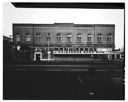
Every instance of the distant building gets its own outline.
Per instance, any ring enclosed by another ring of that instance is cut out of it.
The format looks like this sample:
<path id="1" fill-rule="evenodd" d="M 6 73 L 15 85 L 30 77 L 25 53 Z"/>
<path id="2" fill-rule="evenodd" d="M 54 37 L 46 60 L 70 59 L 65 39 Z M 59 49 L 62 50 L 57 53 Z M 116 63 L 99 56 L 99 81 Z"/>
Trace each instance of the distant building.
<path id="1" fill-rule="evenodd" d="M 4 36 L 3 37 L 3 62 L 6 63 L 8 63 L 11 59 L 12 61 L 11 51 L 12 53 L 11 49 L 12 51 L 12 39 L 10 37 Z"/>
<path id="2" fill-rule="evenodd" d="M 115 47 L 115 25 L 113 24 L 82 24 L 64 23 L 56 23 L 52 24 L 13 24 L 13 39 L 15 55 L 14 55 L 16 60 L 16 58 L 21 58 L 31 60 L 53 60 L 58 56 L 68 56 L 72 57 L 76 55 L 83 56 L 91 56 L 95 57 L 99 56 L 103 56 L 106 58 L 114 57 L 115 58 L 120 55 L 118 54 L 120 53 L 114 53 L 113 51 Z"/>

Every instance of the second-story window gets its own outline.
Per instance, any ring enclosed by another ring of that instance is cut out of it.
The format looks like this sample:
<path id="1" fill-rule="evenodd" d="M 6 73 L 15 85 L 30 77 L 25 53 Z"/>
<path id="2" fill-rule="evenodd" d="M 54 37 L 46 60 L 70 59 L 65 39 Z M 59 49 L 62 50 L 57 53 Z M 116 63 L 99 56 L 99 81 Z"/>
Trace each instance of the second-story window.
<path id="1" fill-rule="evenodd" d="M 82 36 L 80 32 L 78 35 L 77 33 L 77 42 L 80 43 L 82 42 Z"/>
<path id="2" fill-rule="evenodd" d="M 92 35 L 89 33 L 87 36 L 87 43 L 91 43 L 92 41 Z"/>
<path id="3" fill-rule="evenodd" d="M 51 37 L 50 33 L 47 33 L 46 36 L 46 41 L 49 42 L 51 41 Z"/>
<path id="4" fill-rule="evenodd" d="M 67 35 L 67 43 L 71 43 L 72 41 L 72 36 L 69 32 Z"/>
<path id="5" fill-rule="evenodd" d="M 107 36 L 107 42 L 110 43 L 112 42 L 112 34 L 110 32 Z"/>
<path id="6" fill-rule="evenodd" d="M 38 33 L 36 35 L 36 42 L 40 43 L 38 42 L 40 42 L 41 35 L 42 34 Z"/>
<path id="7" fill-rule="evenodd" d="M 61 41 L 61 34 L 59 32 L 56 36 L 57 43 L 60 43 Z"/>
<path id="8" fill-rule="evenodd" d="M 97 37 L 97 41 L 98 43 L 102 43 L 102 34 L 98 34 Z"/>
<path id="9" fill-rule="evenodd" d="M 20 42 L 21 40 L 21 36 L 22 35 L 18 34 L 16 36 L 16 42 Z"/>
<path id="10" fill-rule="evenodd" d="M 26 33 L 26 42 L 30 42 L 31 40 L 31 35 L 28 33 Z"/>

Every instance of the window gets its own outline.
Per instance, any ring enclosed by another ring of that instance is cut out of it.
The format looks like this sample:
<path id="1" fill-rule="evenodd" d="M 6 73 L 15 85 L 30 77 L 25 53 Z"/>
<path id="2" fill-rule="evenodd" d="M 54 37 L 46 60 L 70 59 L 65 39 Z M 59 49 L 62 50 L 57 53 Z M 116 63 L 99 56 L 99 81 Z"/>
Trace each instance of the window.
<path id="1" fill-rule="evenodd" d="M 17 34 L 16 37 L 16 42 L 20 42 L 21 41 L 21 37 L 20 34 Z"/>
<path id="2" fill-rule="evenodd" d="M 30 42 L 31 40 L 31 35 L 28 33 L 26 33 L 26 42 Z"/>
<path id="3" fill-rule="evenodd" d="M 110 32 L 107 36 L 107 42 L 110 43 L 112 42 L 112 34 Z"/>
<path id="4" fill-rule="evenodd" d="M 60 51 L 63 51 L 63 48 L 60 48 Z"/>
<path id="5" fill-rule="evenodd" d="M 59 51 L 58 48 L 55 48 L 55 51 Z"/>
<path id="6" fill-rule="evenodd" d="M 79 51 L 79 48 L 76 48 L 76 51 Z"/>
<path id="7" fill-rule="evenodd" d="M 70 33 L 68 33 L 67 36 L 67 43 L 71 43 L 72 37 Z"/>
<path id="8" fill-rule="evenodd" d="M 38 42 L 40 42 L 41 35 L 42 34 L 38 33 L 36 35 L 36 42 L 40 43 Z"/>
<path id="9" fill-rule="evenodd" d="M 80 43 L 82 42 L 82 36 L 80 32 L 78 35 L 77 33 L 77 42 Z"/>
<path id="10" fill-rule="evenodd" d="M 51 41 L 51 38 L 50 33 L 47 33 L 46 36 L 46 41 L 49 42 Z"/>
<path id="11" fill-rule="evenodd" d="M 61 41 L 61 34 L 59 32 L 56 36 L 57 43 L 60 43 Z"/>
<path id="12" fill-rule="evenodd" d="M 98 43 L 102 43 L 102 34 L 98 34 L 97 37 L 97 41 Z"/>
<path id="13" fill-rule="evenodd" d="M 92 42 L 92 35 L 89 33 L 87 36 L 87 42 L 90 43 Z"/>

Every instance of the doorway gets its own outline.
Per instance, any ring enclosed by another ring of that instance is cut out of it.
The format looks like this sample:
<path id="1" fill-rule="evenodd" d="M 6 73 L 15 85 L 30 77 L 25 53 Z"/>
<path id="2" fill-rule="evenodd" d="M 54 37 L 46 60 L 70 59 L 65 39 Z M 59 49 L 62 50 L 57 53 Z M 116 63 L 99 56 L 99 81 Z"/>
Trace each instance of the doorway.
<path id="1" fill-rule="evenodd" d="M 34 60 L 40 61 L 41 59 L 42 61 L 42 52 L 34 52 Z"/>
<path id="2" fill-rule="evenodd" d="M 40 61 L 41 57 L 40 59 L 41 55 L 42 54 L 36 54 L 36 60 L 39 61 Z"/>

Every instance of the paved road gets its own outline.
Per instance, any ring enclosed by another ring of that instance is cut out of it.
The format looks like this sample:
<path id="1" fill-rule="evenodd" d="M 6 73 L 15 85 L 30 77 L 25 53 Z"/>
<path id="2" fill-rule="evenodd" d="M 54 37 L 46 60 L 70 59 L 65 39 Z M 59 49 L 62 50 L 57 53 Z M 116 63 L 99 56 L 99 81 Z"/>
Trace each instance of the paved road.
<path id="1" fill-rule="evenodd" d="M 51 71 L 87 71 L 91 69 L 94 69 L 98 71 L 112 71 L 110 70 L 118 71 L 122 71 L 124 69 L 124 65 L 122 64 L 112 64 L 104 63 L 106 64 L 102 63 L 96 63 L 98 64 L 94 63 L 96 64 L 19 64 L 7 65 L 9 64 L 5 65 L 4 66 L 4 70 L 36 70 Z"/>
<path id="2" fill-rule="evenodd" d="M 5 69 L 3 73 L 4 73 L 3 77 L 4 85 L 3 83 L 4 89 L 4 99 L 75 99 L 96 100 L 94 99 L 102 100 L 106 99 L 110 100 L 123 100 L 124 98 L 124 78 L 123 67 L 118 65 L 89 65 L 14 65 L 10 66 L 4 66 Z M 97 70 L 95 72 L 93 68 Z"/>

